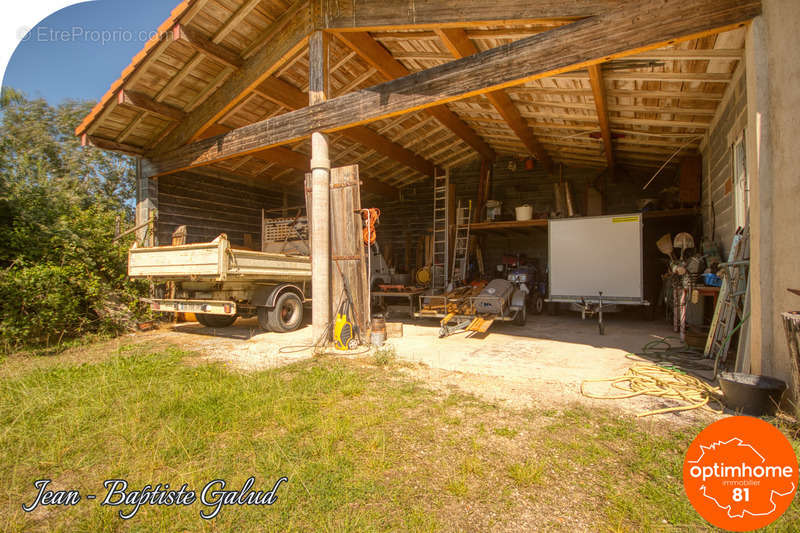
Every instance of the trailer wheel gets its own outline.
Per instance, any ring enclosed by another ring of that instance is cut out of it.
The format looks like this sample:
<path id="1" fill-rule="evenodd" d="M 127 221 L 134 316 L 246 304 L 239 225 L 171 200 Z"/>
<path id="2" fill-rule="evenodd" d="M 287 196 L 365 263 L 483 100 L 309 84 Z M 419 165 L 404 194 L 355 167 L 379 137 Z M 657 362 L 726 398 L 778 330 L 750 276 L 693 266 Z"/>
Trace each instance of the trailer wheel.
<path id="1" fill-rule="evenodd" d="M 541 314 L 544 309 L 544 300 L 541 294 L 536 293 L 533 297 L 532 302 L 532 310 L 534 314 Z"/>
<path id="2" fill-rule="evenodd" d="M 237 320 L 237 315 L 224 315 L 206 314 L 198 313 L 196 316 L 198 322 L 205 327 L 216 328 L 222 328 L 231 326 Z"/>
<path id="3" fill-rule="evenodd" d="M 519 310 L 518 310 L 513 320 L 513 323 L 518 326 L 522 326 L 525 325 L 527 316 L 526 307 L 524 306 Z"/>
<path id="4" fill-rule="evenodd" d="M 278 297 L 276 304 L 273 308 L 267 310 L 267 322 L 271 331 L 280 332 L 288 332 L 296 330 L 301 324 L 303 317 L 303 305 L 299 296 L 292 292 L 287 292 Z"/>

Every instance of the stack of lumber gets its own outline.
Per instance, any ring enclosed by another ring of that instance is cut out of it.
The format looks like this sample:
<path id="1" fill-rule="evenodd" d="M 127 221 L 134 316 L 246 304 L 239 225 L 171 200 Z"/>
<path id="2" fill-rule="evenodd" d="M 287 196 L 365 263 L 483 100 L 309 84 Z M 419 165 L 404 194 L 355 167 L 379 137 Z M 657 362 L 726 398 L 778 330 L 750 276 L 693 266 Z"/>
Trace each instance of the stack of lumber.
<path id="1" fill-rule="evenodd" d="M 429 298 L 428 303 L 423 305 L 420 311 L 423 314 L 438 315 L 443 314 L 455 316 L 456 315 L 471 315 L 476 313 L 473 304 L 472 306 L 471 298 L 478 295 L 484 286 L 472 286 L 468 285 L 457 288 L 441 296 Z"/>

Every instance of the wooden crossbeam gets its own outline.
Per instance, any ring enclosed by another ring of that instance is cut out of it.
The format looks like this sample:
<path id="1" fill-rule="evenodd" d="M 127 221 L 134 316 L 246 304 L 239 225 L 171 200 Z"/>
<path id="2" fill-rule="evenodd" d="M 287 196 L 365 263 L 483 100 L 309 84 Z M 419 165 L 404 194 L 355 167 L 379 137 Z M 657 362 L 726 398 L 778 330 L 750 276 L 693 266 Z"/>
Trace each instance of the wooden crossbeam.
<path id="1" fill-rule="evenodd" d="M 533 155 L 542 163 L 547 172 L 552 172 L 553 165 L 549 156 L 523 118 L 514 104 L 506 93 L 502 90 L 486 93 L 486 96 L 529 151 Z M 445 45 L 457 59 L 476 54 L 480 52 L 462 28 L 439 28 L 435 31 Z"/>
<path id="2" fill-rule="evenodd" d="M 613 0 L 538 0 L 534 1 L 504 0 L 459 0 L 456 7 L 451 0 L 398 0 L 390 2 L 383 0 L 364 0 L 343 2 L 335 0 L 324 0 L 325 26 L 329 29 L 341 31 L 371 31 L 426 28 L 479 26 L 509 22 L 534 24 L 546 19 L 572 19 L 595 15 L 614 6 L 617 2 Z"/>
<path id="3" fill-rule="evenodd" d="M 343 131 L 342 134 L 364 146 L 369 148 L 382 155 L 390 158 L 424 174 L 433 176 L 436 170 L 436 165 L 399 144 L 392 141 L 365 126 L 357 126 Z M 259 86 L 259 94 L 268 99 L 287 108 L 294 110 L 305 107 L 308 97 L 297 87 L 278 78 L 271 77 Z"/>
<path id="4" fill-rule="evenodd" d="M 242 67 L 244 61 L 236 53 L 220 45 L 205 37 L 194 29 L 179 23 L 173 27 L 173 40 L 184 42 L 192 47 L 197 51 L 201 51 L 206 55 L 228 66 L 238 69 Z"/>
<path id="5" fill-rule="evenodd" d="M 230 77 L 214 90 L 212 94 L 193 109 L 182 123 L 167 135 L 159 144 L 159 154 L 199 138 L 207 128 L 219 121 L 223 117 L 264 80 L 269 77 L 300 50 L 304 47 L 312 27 L 308 10 L 303 8 L 306 4 L 305 0 L 297 0 L 292 7 L 274 21 L 264 33 L 264 37 L 269 37 L 271 45 L 254 47 L 251 52 L 245 52 L 246 58 L 236 75 Z"/>
<path id="6" fill-rule="evenodd" d="M 628 1 L 618 9 L 565 26 L 398 79 L 338 97 L 317 105 L 297 110 L 174 150 L 144 164 L 146 176 L 161 175 L 234 157 L 306 138 L 316 131 L 332 132 L 508 87 L 656 48 L 729 30 L 743 25 L 762 11 L 759 0 L 661 0 L 655 10 L 653 0 Z"/>
<path id="7" fill-rule="evenodd" d="M 588 67 L 590 82 L 592 89 L 595 106 L 603 142 L 606 160 L 610 169 L 614 169 L 614 161 L 610 127 L 609 123 L 604 81 L 602 72 L 599 63 Z"/>
<path id="8" fill-rule="evenodd" d="M 376 41 L 366 32 L 348 32 L 339 34 L 340 39 L 344 42 L 388 80 L 409 76 L 410 71 L 390 54 L 381 44 Z M 468 125 L 445 106 L 433 106 L 426 111 L 438 120 L 454 133 L 470 145 L 484 157 L 491 160 L 495 159 L 496 155 L 490 146 Z"/>
<path id="9" fill-rule="evenodd" d="M 123 89 L 118 92 L 117 99 L 117 103 L 143 111 L 148 112 L 171 121 L 180 121 L 185 118 L 186 113 L 180 109 L 154 100 L 150 98 L 146 95 L 138 92 Z"/>

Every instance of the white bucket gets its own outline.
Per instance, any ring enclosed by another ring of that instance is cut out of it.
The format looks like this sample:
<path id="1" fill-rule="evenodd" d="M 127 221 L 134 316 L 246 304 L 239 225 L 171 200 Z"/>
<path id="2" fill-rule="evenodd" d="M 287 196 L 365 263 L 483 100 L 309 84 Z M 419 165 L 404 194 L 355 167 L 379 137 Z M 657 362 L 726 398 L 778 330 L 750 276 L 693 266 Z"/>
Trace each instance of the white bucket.
<path id="1" fill-rule="evenodd" d="M 532 219 L 532 206 L 526 204 L 521 206 L 516 207 L 516 221 L 527 221 Z"/>

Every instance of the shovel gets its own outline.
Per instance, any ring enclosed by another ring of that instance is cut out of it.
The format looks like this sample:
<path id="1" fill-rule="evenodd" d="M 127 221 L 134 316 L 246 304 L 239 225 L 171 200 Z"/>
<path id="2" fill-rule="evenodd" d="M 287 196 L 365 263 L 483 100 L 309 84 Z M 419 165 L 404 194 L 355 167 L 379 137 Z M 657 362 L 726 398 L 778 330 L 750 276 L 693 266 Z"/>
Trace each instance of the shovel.
<path id="1" fill-rule="evenodd" d="M 670 234 L 665 234 L 656 243 L 659 250 L 666 255 L 671 259 L 674 259 L 672 254 L 674 249 L 672 242 L 672 238 Z"/>
<path id="2" fill-rule="evenodd" d="M 684 257 L 685 250 L 690 248 L 694 249 L 695 245 L 693 238 L 690 233 L 682 232 L 676 235 L 673 246 L 676 248 L 680 248 L 681 250 L 680 260 L 683 261 Z"/>

